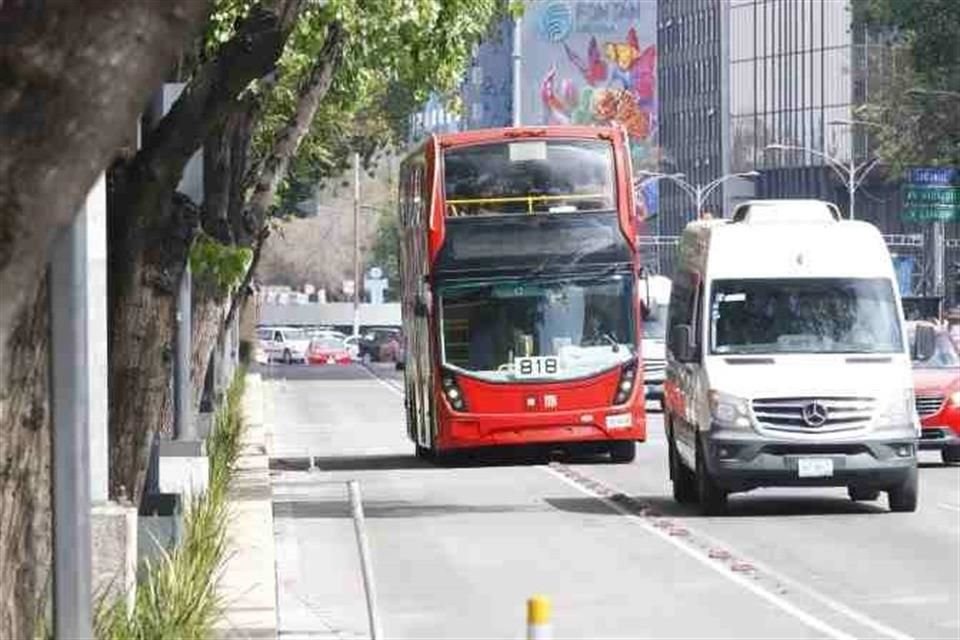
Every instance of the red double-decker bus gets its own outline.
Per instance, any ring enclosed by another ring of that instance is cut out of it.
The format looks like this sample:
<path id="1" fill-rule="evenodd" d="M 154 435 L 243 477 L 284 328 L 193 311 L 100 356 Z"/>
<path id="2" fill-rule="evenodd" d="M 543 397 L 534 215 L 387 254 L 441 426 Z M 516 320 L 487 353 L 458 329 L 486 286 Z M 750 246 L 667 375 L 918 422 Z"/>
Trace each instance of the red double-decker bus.
<path id="1" fill-rule="evenodd" d="M 635 442 L 645 440 L 644 398 L 639 347 L 640 321 L 636 289 L 638 262 L 630 156 L 624 132 L 618 128 L 568 127 L 488 129 L 430 137 L 402 161 L 400 177 L 401 265 L 404 334 L 406 342 L 405 382 L 408 432 L 420 456 L 487 446 L 537 444 L 607 450 L 615 462 L 629 462 L 635 456 Z"/>

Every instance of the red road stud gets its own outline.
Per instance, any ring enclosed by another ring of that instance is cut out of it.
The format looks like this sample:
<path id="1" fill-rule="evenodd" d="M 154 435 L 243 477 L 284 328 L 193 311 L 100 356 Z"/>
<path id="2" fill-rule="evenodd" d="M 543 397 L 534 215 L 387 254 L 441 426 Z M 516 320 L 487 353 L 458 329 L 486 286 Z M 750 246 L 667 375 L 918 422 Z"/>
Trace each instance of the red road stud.
<path id="1" fill-rule="evenodd" d="M 730 558 L 730 554 L 728 551 L 721 549 L 710 549 L 708 553 L 709 558 L 714 559 L 722 560 L 726 560 Z"/>
<path id="2" fill-rule="evenodd" d="M 743 573 L 749 573 L 755 571 L 755 567 L 749 563 L 745 562 L 734 562 L 731 568 L 734 572 Z"/>
<path id="3" fill-rule="evenodd" d="M 670 529 L 669 534 L 676 537 L 685 537 L 689 536 L 689 530 L 682 527 L 676 527 Z"/>

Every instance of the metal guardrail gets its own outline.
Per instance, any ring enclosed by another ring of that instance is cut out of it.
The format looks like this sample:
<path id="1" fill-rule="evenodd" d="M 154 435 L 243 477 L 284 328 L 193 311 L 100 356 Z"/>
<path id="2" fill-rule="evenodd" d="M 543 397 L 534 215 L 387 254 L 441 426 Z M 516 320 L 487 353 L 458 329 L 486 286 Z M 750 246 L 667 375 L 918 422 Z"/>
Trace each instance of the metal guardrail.
<path id="1" fill-rule="evenodd" d="M 889 234 L 882 236 L 888 246 L 897 247 L 908 247 L 923 248 L 924 244 L 923 234 Z"/>
<path id="2" fill-rule="evenodd" d="M 679 242 L 679 236 L 666 236 L 662 235 L 658 236 L 651 236 L 643 235 L 638 237 L 638 244 L 641 246 L 676 246 Z"/>

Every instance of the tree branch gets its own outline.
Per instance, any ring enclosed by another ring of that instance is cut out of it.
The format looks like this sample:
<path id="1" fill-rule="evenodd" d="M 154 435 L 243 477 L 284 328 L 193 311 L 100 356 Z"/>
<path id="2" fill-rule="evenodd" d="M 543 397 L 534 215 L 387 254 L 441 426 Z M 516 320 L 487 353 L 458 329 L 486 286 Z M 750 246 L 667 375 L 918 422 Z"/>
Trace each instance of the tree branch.
<path id="1" fill-rule="evenodd" d="M 275 198 L 280 183 L 285 176 L 290 163 L 310 128 L 313 119 L 332 82 L 333 76 L 342 59 L 345 34 L 340 22 L 333 22 L 328 28 L 326 38 L 308 77 L 298 94 L 297 107 L 285 126 L 278 135 L 273 147 L 263 163 L 244 213 L 244 224 L 249 233 L 258 233 Z"/>

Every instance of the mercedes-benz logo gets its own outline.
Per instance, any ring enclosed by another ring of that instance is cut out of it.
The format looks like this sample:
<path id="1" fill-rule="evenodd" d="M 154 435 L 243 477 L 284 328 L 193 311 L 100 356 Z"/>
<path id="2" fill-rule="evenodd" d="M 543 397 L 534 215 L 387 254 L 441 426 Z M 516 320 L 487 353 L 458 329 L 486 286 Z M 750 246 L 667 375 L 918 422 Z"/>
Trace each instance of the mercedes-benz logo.
<path id="1" fill-rule="evenodd" d="M 818 402 L 810 402 L 802 407 L 801 414 L 804 421 L 809 427 L 819 427 L 825 424 L 828 418 L 828 411 L 826 407 Z"/>

